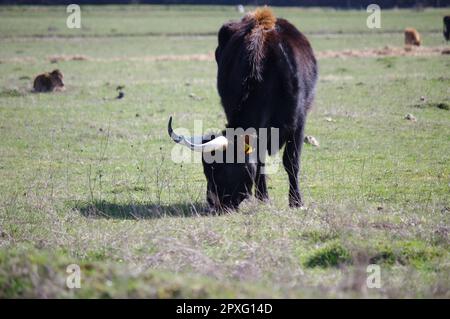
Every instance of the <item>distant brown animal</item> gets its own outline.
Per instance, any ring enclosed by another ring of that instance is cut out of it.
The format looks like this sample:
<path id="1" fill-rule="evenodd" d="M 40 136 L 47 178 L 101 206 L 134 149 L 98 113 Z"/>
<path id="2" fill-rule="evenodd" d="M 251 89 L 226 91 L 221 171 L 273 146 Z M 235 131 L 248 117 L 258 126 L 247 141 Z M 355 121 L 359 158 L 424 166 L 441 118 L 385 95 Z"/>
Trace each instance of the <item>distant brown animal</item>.
<path id="1" fill-rule="evenodd" d="M 45 73 L 38 75 L 35 79 L 33 84 L 33 88 L 35 92 L 50 92 L 64 90 L 65 88 L 63 81 L 63 75 L 60 70 L 56 69 L 49 73 Z"/>
<path id="2" fill-rule="evenodd" d="M 444 37 L 448 42 L 450 39 L 450 16 L 444 16 L 443 20 L 444 26 L 443 32 L 444 36 Z"/>
<path id="3" fill-rule="evenodd" d="M 416 29 L 412 28 L 406 28 L 404 32 L 405 36 L 405 45 L 409 46 L 413 45 L 415 46 L 419 46 L 421 45 L 421 41 L 419 32 Z"/>

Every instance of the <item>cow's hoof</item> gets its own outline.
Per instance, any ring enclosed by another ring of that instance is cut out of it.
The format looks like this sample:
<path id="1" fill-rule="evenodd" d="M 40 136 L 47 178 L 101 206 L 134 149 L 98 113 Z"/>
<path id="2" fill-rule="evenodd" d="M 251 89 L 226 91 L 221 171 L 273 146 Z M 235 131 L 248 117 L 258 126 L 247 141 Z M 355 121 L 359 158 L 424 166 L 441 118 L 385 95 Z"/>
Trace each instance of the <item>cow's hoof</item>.
<path id="1" fill-rule="evenodd" d="M 300 203 L 294 202 L 296 203 L 289 203 L 289 206 L 292 208 L 299 208 L 303 207 L 303 205 L 300 201 Z"/>

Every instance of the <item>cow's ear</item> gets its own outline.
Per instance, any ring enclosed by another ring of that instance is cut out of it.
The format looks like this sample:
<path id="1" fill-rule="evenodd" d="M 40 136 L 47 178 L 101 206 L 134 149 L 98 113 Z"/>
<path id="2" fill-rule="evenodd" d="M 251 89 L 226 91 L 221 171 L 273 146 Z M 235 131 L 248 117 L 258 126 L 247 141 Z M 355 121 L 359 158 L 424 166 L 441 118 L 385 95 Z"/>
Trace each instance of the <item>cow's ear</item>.
<path id="1" fill-rule="evenodd" d="M 245 135 L 244 138 L 244 150 L 247 155 L 252 153 L 254 149 L 253 150 L 252 144 L 253 146 L 254 140 L 252 139 L 256 138 L 252 135 Z"/>

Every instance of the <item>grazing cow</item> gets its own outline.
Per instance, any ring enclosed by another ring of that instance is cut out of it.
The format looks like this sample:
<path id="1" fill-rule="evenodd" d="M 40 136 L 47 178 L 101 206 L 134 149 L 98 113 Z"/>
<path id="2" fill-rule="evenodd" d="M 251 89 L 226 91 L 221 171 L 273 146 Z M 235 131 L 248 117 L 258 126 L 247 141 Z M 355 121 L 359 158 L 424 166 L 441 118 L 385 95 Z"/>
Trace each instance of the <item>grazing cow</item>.
<path id="1" fill-rule="evenodd" d="M 44 73 L 37 76 L 34 80 L 33 84 L 33 88 L 35 92 L 51 92 L 57 90 L 64 90 L 63 75 L 60 70 L 56 69 L 49 73 Z"/>
<path id="2" fill-rule="evenodd" d="M 421 41 L 419 32 L 416 29 L 412 28 L 406 28 L 404 32 L 405 38 L 405 45 L 409 46 L 413 45 L 415 46 L 419 46 L 421 45 Z"/>
<path id="3" fill-rule="evenodd" d="M 245 198 L 249 197 L 254 185 L 256 197 L 261 200 L 268 200 L 268 194 L 264 170 L 265 154 L 274 155 L 284 144 L 283 164 L 289 179 L 289 203 L 291 207 L 299 207 L 303 204 L 299 186 L 298 178 L 306 117 L 313 101 L 318 72 L 315 56 L 307 38 L 285 19 L 277 19 L 268 8 L 264 6 L 246 15 L 240 21 L 227 23 L 222 26 L 218 34 L 218 46 L 215 52 L 215 56 L 218 67 L 217 84 L 218 90 L 228 123 L 225 130 L 217 136 L 186 137 L 175 134 L 172 128 L 172 118 L 170 118 L 168 128 L 169 134 L 174 141 L 187 146 L 194 151 L 201 151 L 204 173 L 207 180 L 207 200 L 212 210 L 236 209 Z M 251 134 L 228 134 L 228 132 L 241 129 L 246 130 L 256 129 L 256 136 Z M 267 143 L 263 143 L 261 129 L 267 129 Z M 236 161 L 236 154 L 241 151 L 244 155 L 243 162 Z M 278 147 L 272 147 L 272 139 L 277 141 Z M 255 152 L 259 146 L 264 152 Z M 211 156 L 218 160 L 210 161 Z"/>
<path id="4" fill-rule="evenodd" d="M 445 41 L 449 41 L 450 37 L 450 16 L 444 16 L 443 21 L 444 27 L 443 32 L 444 38 L 447 40 Z"/>

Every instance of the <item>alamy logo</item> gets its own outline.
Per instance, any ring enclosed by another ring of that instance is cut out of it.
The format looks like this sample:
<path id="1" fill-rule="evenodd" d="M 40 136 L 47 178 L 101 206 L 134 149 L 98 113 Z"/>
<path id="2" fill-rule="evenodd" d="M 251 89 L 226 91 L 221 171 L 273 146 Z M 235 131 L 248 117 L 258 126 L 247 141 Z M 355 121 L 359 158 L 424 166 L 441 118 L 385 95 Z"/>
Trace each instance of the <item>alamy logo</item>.
<path id="1" fill-rule="evenodd" d="M 69 29 L 80 29 L 81 27 L 81 9 L 79 5 L 75 4 L 71 4 L 67 6 L 66 11 L 66 12 L 71 14 L 67 17 L 66 24 Z"/>
<path id="2" fill-rule="evenodd" d="M 366 21 L 366 24 L 369 29 L 380 29 L 381 27 L 381 9 L 379 5 L 375 4 L 371 4 L 367 7 L 366 12 L 371 13 L 368 17 Z"/>
<path id="3" fill-rule="evenodd" d="M 381 288 L 381 271 L 380 266 L 375 264 L 370 264 L 372 265 L 368 265 L 366 270 L 369 275 L 368 276 L 366 282 L 367 286 L 369 289 L 376 288 Z"/>
<path id="4" fill-rule="evenodd" d="M 257 163 L 258 161 L 265 164 L 262 168 L 264 174 L 274 174 L 278 172 L 278 168 L 281 162 L 279 151 L 269 160 L 266 154 L 268 148 L 275 151 L 274 153 L 279 150 L 279 128 L 249 128 L 245 130 L 241 128 L 229 128 L 217 135 L 202 135 L 203 129 L 203 121 L 194 121 L 194 135 L 191 135 L 187 129 L 183 128 L 177 128 L 177 133 L 171 132 L 170 135 L 176 142 L 171 151 L 171 158 L 174 163 L 200 163 L 203 161 L 208 164 L 215 163 Z M 225 152 L 217 152 L 218 149 Z"/>
<path id="5" fill-rule="evenodd" d="M 72 264 L 67 266 L 66 271 L 69 275 L 68 275 L 66 280 L 66 284 L 69 289 L 80 288 L 81 288 L 81 270 L 78 264 Z"/>

